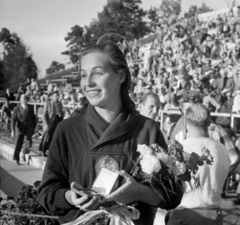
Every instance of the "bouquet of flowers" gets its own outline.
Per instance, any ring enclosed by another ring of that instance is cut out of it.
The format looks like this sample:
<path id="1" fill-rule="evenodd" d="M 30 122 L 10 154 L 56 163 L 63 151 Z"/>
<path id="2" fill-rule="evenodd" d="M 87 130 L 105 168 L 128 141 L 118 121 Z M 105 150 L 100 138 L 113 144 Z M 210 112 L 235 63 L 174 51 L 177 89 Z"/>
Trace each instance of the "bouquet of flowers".
<path id="1" fill-rule="evenodd" d="M 144 145 L 138 145 L 137 151 L 141 154 L 140 155 L 132 171 L 132 175 L 138 182 L 145 183 L 145 182 L 149 183 L 153 187 L 158 186 L 166 190 L 166 193 L 173 190 L 167 190 L 164 184 L 166 180 L 170 183 L 174 181 L 176 186 L 179 180 L 181 180 L 190 183 L 193 179 L 196 186 L 200 185 L 198 180 L 193 176 L 198 172 L 199 166 L 203 166 L 204 162 L 211 165 L 213 161 L 213 158 L 208 149 L 204 148 L 202 150 L 202 155 L 200 156 L 196 153 L 190 153 L 184 152 L 183 147 L 178 141 L 171 140 L 168 146 L 168 150 L 164 149 L 155 143 L 150 146 Z"/>

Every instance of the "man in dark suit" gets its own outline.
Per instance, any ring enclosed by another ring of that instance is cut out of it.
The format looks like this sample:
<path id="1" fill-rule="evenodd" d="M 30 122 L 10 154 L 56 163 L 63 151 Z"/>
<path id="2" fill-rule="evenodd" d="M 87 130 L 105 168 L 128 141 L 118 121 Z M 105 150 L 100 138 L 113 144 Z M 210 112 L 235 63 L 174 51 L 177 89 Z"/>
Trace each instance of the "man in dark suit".
<path id="1" fill-rule="evenodd" d="M 33 108 L 31 105 L 27 105 L 27 102 L 28 98 L 24 93 L 20 98 L 20 104 L 15 107 L 14 110 L 11 121 L 11 128 L 12 132 L 11 134 L 13 138 L 15 135 L 15 126 L 17 127 L 16 144 L 13 159 L 17 161 L 15 162 L 19 165 L 20 165 L 19 161 L 20 157 L 20 153 L 23 146 L 23 148 L 23 160 L 25 160 L 25 154 L 29 152 L 32 144 L 32 135 L 33 135 L 36 124 L 36 119 Z M 23 145 L 25 135 L 27 139 L 27 140 L 25 144 L 24 143 L 24 148 Z"/>
<path id="2" fill-rule="evenodd" d="M 43 128 L 44 132 L 42 140 L 39 146 L 39 150 L 43 152 L 42 153 L 46 158 L 46 152 L 48 149 L 50 145 L 53 135 L 58 124 L 59 123 L 63 120 L 64 113 L 62 104 L 59 100 L 59 93 L 56 91 L 52 93 L 52 100 L 47 102 L 44 107 L 42 116 L 43 124 Z"/>

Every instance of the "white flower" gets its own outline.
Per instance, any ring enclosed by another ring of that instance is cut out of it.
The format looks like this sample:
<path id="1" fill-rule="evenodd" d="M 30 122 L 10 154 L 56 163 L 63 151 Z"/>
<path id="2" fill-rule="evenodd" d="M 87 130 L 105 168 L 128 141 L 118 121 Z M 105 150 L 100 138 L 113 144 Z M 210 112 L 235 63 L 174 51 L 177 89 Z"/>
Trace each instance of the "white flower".
<path id="1" fill-rule="evenodd" d="M 142 145 L 138 145 L 137 147 L 137 151 L 140 152 L 142 156 L 148 155 L 152 154 L 152 149 L 146 145 L 144 144 Z"/>
<path id="2" fill-rule="evenodd" d="M 184 160 L 185 162 L 189 161 L 190 157 L 190 154 L 186 152 L 183 152 Z"/>
<path id="3" fill-rule="evenodd" d="M 168 164 L 169 158 L 169 156 L 165 153 L 157 153 L 156 157 L 164 163 L 164 164 Z"/>
<path id="4" fill-rule="evenodd" d="M 176 166 L 178 171 L 177 172 L 178 175 L 183 174 L 186 172 L 186 168 L 185 163 L 184 163 L 177 161 L 176 162 Z"/>
<path id="5" fill-rule="evenodd" d="M 160 168 L 161 170 L 161 165 L 159 161 L 155 156 L 149 154 L 147 155 L 146 155 L 141 159 L 140 164 L 143 172 L 148 173 L 146 174 L 152 175 L 153 172 L 159 172 Z"/>

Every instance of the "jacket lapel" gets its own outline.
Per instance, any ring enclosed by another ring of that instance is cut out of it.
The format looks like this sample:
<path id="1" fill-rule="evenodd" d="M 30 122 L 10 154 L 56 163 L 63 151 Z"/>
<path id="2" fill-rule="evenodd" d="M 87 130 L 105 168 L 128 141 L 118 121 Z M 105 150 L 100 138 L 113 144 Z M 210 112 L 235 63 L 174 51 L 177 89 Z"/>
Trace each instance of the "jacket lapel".
<path id="1" fill-rule="evenodd" d="M 87 123 L 91 124 L 91 125 L 99 131 L 101 132 L 100 137 L 95 144 L 92 149 L 94 151 L 105 143 L 110 141 L 116 138 L 121 136 L 129 131 L 139 119 L 139 115 L 137 111 L 130 113 L 127 109 L 123 109 L 112 123 L 108 126 L 105 121 L 101 118 L 95 110 L 94 107 L 89 104 L 86 112 L 83 116 Z"/>

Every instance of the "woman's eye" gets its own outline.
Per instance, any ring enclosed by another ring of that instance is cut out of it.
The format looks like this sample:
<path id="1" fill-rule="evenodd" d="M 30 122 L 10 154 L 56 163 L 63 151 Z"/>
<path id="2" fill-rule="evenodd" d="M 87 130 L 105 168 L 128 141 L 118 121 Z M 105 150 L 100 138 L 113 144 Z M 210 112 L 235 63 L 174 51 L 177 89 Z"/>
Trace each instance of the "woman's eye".
<path id="1" fill-rule="evenodd" d="M 97 76 L 101 76 L 103 74 L 100 72 L 94 72 L 93 75 Z"/>

